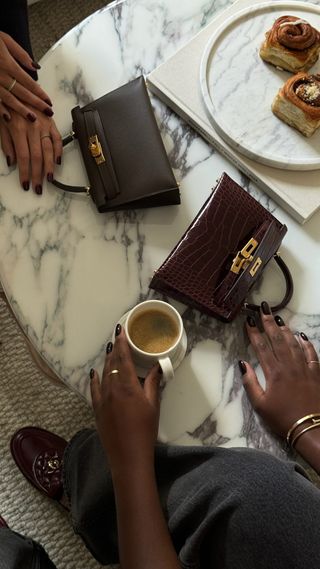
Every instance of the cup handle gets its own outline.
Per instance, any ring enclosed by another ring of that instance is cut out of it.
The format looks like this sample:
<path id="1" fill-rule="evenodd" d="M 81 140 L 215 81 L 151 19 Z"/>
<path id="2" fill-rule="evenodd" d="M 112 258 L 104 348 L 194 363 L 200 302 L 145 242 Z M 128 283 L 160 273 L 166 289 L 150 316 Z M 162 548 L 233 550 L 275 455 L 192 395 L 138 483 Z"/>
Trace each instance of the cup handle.
<path id="1" fill-rule="evenodd" d="M 164 357 L 166 358 L 159 358 L 158 362 L 162 370 L 163 376 L 163 377 L 166 382 L 172 380 L 174 376 L 174 372 L 173 367 L 171 361 L 169 357 Z"/>

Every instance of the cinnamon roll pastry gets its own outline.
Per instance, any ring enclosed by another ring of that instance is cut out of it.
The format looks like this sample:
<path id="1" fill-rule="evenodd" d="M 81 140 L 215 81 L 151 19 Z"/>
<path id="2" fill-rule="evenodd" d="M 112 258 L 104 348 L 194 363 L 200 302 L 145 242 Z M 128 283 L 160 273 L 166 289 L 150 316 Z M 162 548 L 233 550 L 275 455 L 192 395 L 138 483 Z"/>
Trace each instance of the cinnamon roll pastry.
<path id="1" fill-rule="evenodd" d="M 264 41 L 260 49 L 260 55 L 262 59 L 276 66 L 294 73 L 307 70 L 318 60 L 320 49 L 320 33 L 306 21 L 293 16 L 282 16 L 275 21 L 272 28 L 266 33 Z"/>
<path id="2" fill-rule="evenodd" d="M 272 104 L 272 111 L 280 119 L 298 130 L 307 137 L 310 137 L 320 125 L 320 74 L 313 75 L 301 72 L 291 77 L 290 77 L 279 91 Z"/>

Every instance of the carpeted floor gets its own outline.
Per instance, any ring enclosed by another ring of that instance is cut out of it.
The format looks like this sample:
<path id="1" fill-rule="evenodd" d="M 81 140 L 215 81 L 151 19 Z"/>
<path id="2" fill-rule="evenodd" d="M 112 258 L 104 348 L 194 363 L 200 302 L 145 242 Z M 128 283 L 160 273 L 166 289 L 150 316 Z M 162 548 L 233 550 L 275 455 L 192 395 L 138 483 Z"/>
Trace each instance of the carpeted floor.
<path id="1" fill-rule="evenodd" d="M 69 30 L 92 13 L 108 4 L 110 0 L 43 0 L 29 6 L 29 19 L 30 33 L 35 60 L 39 60 L 57 40 L 65 34 Z"/>
<path id="2" fill-rule="evenodd" d="M 92 411 L 80 397 L 63 387 L 50 383 L 33 362 L 23 336 L 15 320 L 0 295 L 0 377 L 1 403 L 0 426 L 1 430 L 0 445 L 0 513 L 7 521 L 12 529 L 34 538 L 42 543 L 58 569 L 96 569 L 101 566 L 92 557 L 78 537 L 74 535 L 68 515 L 59 505 L 49 501 L 44 497 L 25 480 L 16 467 L 11 457 L 9 446 L 11 435 L 19 428 L 26 425 L 34 425 L 49 429 L 68 439 L 78 430 L 84 427 L 94 425 Z M 88 15 L 108 3 L 104 0 L 45 0 L 30 7 L 30 26 L 35 56 L 38 60 L 57 39 Z"/>
<path id="3" fill-rule="evenodd" d="M 34 425 L 49 429 L 68 440 L 80 428 L 94 425 L 94 419 L 90 408 L 79 396 L 63 387 L 53 385 L 39 371 L 29 354 L 24 337 L 2 298 L 0 296 L 0 379 L 1 401 L 0 427 L 1 431 L 0 444 L 0 513 L 7 521 L 12 529 L 34 538 L 42 543 L 58 569 L 95 569 L 102 566 L 95 562 L 78 537 L 74 535 L 68 515 L 59 505 L 45 498 L 26 481 L 15 465 L 11 457 L 9 446 L 11 435 L 21 426 Z"/>

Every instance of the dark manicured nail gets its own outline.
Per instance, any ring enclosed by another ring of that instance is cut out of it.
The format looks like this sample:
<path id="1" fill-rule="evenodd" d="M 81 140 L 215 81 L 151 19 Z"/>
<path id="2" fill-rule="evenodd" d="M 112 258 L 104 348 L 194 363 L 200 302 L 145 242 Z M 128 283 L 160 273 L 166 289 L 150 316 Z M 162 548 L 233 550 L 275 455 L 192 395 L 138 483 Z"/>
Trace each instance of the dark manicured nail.
<path id="1" fill-rule="evenodd" d="M 29 189 L 29 181 L 24 181 L 22 184 L 24 191 L 28 191 Z"/>
<path id="2" fill-rule="evenodd" d="M 160 375 L 163 375 L 163 371 L 159 363 L 158 364 L 158 370 L 157 370 Z"/>
<path id="3" fill-rule="evenodd" d="M 279 327 L 285 326 L 285 324 L 283 320 L 280 316 L 276 315 L 274 318 L 276 323 Z"/>
<path id="4" fill-rule="evenodd" d="M 56 163 L 59 165 L 61 165 L 61 156 L 59 156 L 58 158 L 57 156 Z"/>
<path id="5" fill-rule="evenodd" d="M 37 186 L 36 184 L 35 191 L 37 195 L 41 195 L 42 193 L 42 187 L 39 183 Z"/>
<path id="6" fill-rule="evenodd" d="M 35 61 L 31 61 L 33 62 L 31 63 L 34 68 L 37 69 L 41 69 L 41 67 L 39 63 Z"/>
<path id="7" fill-rule="evenodd" d="M 54 113 L 51 108 L 47 108 L 43 111 L 48 117 L 52 117 Z"/>
<path id="8" fill-rule="evenodd" d="M 50 182 L 54 181 L 53 180 L 53 172 L 52 174 L 51 172 L 47 174 L 47 180 Z"/>
<path id="9" fill-rule="evenodd" d="M 3 116 L 4 119 L 7 123 L 8 121 L 9 123 L 10 119 L 9 115 L 4 113 Z"/>
<path id="10" fill-rule="evenodd" d="M 268 303 L 265 301 L 264 300 L 261 304 L 261 307 L 263 314 L 268 315 L 272 314 L 271 313 L 271 310 Z"/>
<path id="11" fill-rule="evenodd" d="M 107 354 L 111 353 L 111 352 L 113 348 L 113 344 L 110 340 L 110 343 L 109 341 L 106 347 L 106 352 Z"/>
<path id="12" fill-rule="evenodd" d="M 304 341 L 307 341 L 305 342 L 309 341 L 308 338 L 305 333 L 301 332 L 300 331 L 300 335 Z"/>
<path id="13" fill-rule="evenodd" d="M 52 107 L 53 104 L 50 99 L 44 99 L 44 100 L 48 105 Z"/>
<path id="14" fill-rule="evenodd" d="M 244 361 L 240 360 L 238 362 L 239 368 L 241 372 L 242 375 L 244 375 L 247 371 L 246 365 L 245 365 Z"/>
<path id="15" fill-rule="evenodd" d="M 9 168 L 11 165 L 11 160 L 10 156 L 7 155 L 6 158 L 7 164 Z"/>
<path id="16" fill-rule="evenodd" d="M 250 327 L 254 327 L 256 326 L 256 322 L 254 318 L 252 316 L 248 316 L 247 318 L 247 322 Z"/>
<path id="17" fill-rule="evenodd" d="M 95 373 L 93 368 L 91 368 L 90 371 L 89 376 L 90 374 L 90 379 L 93 379 L 94 375 L 94 373 Z"/>
<path id="18" fill-rule="evenodd" d="M 27 117 L 30 122 L 35 122 L 36 120 L 36 116 L 34 114 L 30 113 L 29 114 L 28 112 Z"/>
<path id="19" fill-rule="evenodd" d="M 115 335 L 118 336 L 120 334 L 121 330 L 121 325 L 119 324 L 117 324 L 115 330 Z"/>

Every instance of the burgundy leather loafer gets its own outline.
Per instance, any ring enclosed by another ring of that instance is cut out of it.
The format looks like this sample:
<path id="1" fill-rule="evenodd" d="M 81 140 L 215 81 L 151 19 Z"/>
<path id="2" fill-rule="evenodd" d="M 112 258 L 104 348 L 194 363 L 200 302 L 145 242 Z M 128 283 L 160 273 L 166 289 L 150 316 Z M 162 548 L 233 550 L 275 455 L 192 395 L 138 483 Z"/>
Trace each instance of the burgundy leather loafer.
<path id="1" fill-rule="evenodd" d="M 58 501 L 60 500 L 63 494 L 62 473 L 62 464 L 63 456 L 67 443 L 64 439 L 46 430 L 35 427 L 24 427 L 16 432 L 12 437 L 10 446 L 12 455 L 18 467 L 25 477 L 39 490 L 48 497 Z"/>

